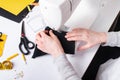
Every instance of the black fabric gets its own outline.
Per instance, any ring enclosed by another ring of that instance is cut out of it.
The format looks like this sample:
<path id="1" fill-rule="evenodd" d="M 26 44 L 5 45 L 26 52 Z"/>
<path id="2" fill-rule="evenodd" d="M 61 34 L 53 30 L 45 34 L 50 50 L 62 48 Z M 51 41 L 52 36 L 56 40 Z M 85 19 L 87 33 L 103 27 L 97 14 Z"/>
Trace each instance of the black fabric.
<path id="1" fill-rule="evenodd" d="M 75 48 L 75 42 L 73 41 L 66 41 L 68 40 L 64 37 L 66 33 L 67 32 L 60 32 L 53 30 L 53 33 L 57 36 L 60 41 L 63 48 L 66 54 L 74 54 Z M 37 44 L 36 47 L 34 51 L 34 53 L 32 57 L 33 58 L 35 58 L 39 56 L 44 56 L 42 55 L 48 54 L 42 51 L 37 48 Z M 47 26 L 45 30 L 52 30 L 48 27 Z M 51 45 L 52 45 L 52 44 L 51 43 Z M 49 46 L 49 45 L 48 44 L 48 46 Z"/>
<path id="2" fill-rule="evenodd" d="M 27 8 L 27 6 L 23 11 L 18 14 L 17 16 L 1 8 L 0 9 L 0 16 L 2 16 L 9 19 L 14 21 L 18 23 L 20 23 L 23 19 L 29 12 Z M 31 10 L 33 7 L 35 7 L 30 5 Z M 40 0 L 35 0 L 35 2 L 38 2 Z"/>
<path id="3" fill-rule="evenodd" d="M 82 80 L 95 80 L 98 70 L 100 65 L 104 63 L 108 60 L 112 58 L 114 59 L 119 57 L 120 55 L 120 48 L 116 47 L 103 47 L 101 46 L 97 52 L 89 66 L 84 75 L 82 78 Z"/>

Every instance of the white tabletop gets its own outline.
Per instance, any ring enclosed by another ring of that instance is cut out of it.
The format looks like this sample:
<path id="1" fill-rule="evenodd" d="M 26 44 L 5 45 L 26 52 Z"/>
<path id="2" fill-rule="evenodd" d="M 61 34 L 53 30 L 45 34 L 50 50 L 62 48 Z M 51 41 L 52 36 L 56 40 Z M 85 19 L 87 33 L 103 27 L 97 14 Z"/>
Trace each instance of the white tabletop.
<path id="1" fill-rule="evenodd" d="M 11 55 L 15 53 L 19 53 L 19 56 L 11 60 L 14 64 L 14 68 L 11 70 L 1 70 L 0 73 L 0 79 L 5 80 L 14 80 L 15 76 L 16 77 L 18 78 L 15 80 L 61 80 L 60 74 L 59 73 L 55 65 L 54 66 L 53 58 L 49 55 L 44 56 L 33 59 L 31 58 L 34 50 L 33 51 L 32 49 L 30 54 L 25 56 L 27 60 L 27 64 L 25 64 L 21 57 L 21 52 L 20 52 L 18 47 L 20 40 L 21 27 L 21 23 L 17 23 L 13 21 L 7 19 L 1 16 L 0 17 L 0 32 L 7 34 L 7 41 L 6 41 L 4 50 L 3 55 L 0 59 L 1 62 Z M 120 9 L 120 4 L 119 6 L 120 0 L 90 0 L 83 0 L 80 4 L 75 12 L 71 18 L 66 25 L 71 26 L 83 26 L 86 28 L 88 28 L 97 31 L 105 31 L 107 32 L 112 24 Z M 94 56 L 99 46 L 100 45 L 97 45 L 89 49 L 79 52 L 75 52 L 75 55 L 67 55 L 68 58 L 79 75 L 80 76 L 82 77 L 89 64 Z M 26 26 L 26 34 L 29 40 L 32 40 L 34 43 L 35 38 L 35 34 L 32 29 L 28 26 Z M 23 73 L 23 77 L 18 76 L 17 74 L 21 73 L 22 71 Z M 70 23 L 72 22 L 73 24 Z"/>

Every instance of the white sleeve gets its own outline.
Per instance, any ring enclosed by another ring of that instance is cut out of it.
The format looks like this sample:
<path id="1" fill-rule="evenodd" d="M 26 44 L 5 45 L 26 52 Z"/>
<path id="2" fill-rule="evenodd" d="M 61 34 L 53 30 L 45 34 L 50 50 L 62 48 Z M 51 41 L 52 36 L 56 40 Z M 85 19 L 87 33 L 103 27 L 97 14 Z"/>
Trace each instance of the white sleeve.
<path id="1" fill-rule="evenodd" d="M 55 64 L 56 64 L 61 75 L 63 79 L 64 80 L 81 80 L 79 76 L 77 74 L 70 62 L 68 60 L 65 54 L 60 55 L 59 57 L 55 58 Z"/>
<path id="2" fill-rule="evenodd" d="M 108 32 L 107 34 L 108 38 L 107 36 L 107 42 L 102 46 L 107 46 L 116 47 L 114 46 L 119 47 L 120 47 L 120 31 L 116 32 Z"/>

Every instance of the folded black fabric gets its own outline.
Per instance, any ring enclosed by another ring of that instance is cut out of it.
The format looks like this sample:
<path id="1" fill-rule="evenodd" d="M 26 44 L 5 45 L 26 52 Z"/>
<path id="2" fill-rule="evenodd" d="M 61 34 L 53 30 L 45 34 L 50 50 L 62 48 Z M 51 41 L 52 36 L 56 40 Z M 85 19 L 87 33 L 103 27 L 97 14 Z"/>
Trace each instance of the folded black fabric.
<path id="1" fill-rule="evenodd" d="M 66 54 L 74 54 L 75 48 L 75 42 L 73 41 L 66 41 L 68 40 L 64 37 L 66 33 L 67 32 L 60 32 L 53 30 L 53 33 L 57 36 L 60 41 L 63 48 Z M 36 58 L 36 57 L 45 55 L 48 54 L 42 51 L 37 48 L 37 44 L 36 47 L 34 51 L 34 53 L 32 57 L 32 58 Z M 45 30 L 52 30 L 52 29 L 48 27 L 47 26 Z M 51 45 L 52 45 L 52 44 L 51 43 Z M 48 46 L 49 46 L 49 45 L 48 44 Z"/>

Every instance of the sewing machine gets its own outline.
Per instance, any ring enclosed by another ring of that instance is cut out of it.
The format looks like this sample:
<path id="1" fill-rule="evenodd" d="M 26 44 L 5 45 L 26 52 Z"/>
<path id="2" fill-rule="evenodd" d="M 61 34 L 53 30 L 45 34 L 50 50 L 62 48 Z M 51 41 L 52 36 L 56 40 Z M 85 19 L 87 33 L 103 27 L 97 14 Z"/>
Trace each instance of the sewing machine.
<path id="1" fill-rule="evenodd" d="M 59 29 L 61 28 L 70 17 L 71 15 L 74 11 L 78 5 L 81 0 L 41 0 L 40 3 L 41 3 L 40 6 L 41 13 L 43 14 L 43 17 L 47 24 L 48 25 L 51 27 L 52 27 L 58 30 Z"/>
<path id="2" fill-rule="evenodd" d="M 40 2 L 39 11 L 37 8 L 36 12 L 34 8 L 32 13 L 31 11 L 31 14 L 29 20 L 33 20 L 32 21 L 28 21 L 28 24 L 30 24 L 32 28 L 33 31 L 36 32 L 41 30 L 41 25 L 44 29 L 44 27 L 48 26 L 56 30 L 63 30 L 65 31 L 69 29 L 70 28 L 80 27 L 89 28 L 96 18 L 98 14 L 99 10 L 99 1 L 92 0 L 90 1 L 86 0 L 80 1 L 82 0 L 40 0 Z M 33 16 L 37 15 L 39 16 L 35 17 Z M 95 3 L 94 5 L 91 3 Z M 41 17 L 42 19 L 42 20 L 40 19 Z M 32 15 L 33 17 L 31 17 Z"/>

